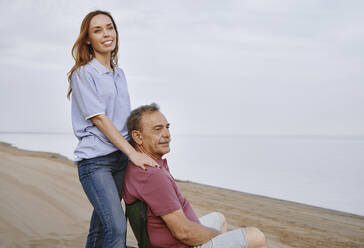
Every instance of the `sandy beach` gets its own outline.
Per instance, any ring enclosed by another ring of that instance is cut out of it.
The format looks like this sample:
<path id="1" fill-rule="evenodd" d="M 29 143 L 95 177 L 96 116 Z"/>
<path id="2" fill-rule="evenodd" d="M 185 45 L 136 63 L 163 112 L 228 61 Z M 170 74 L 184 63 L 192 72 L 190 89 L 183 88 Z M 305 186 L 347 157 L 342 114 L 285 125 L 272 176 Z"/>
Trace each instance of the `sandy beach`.
<path id="1" fill-rule="evenodd" d="M 0 247 L 84 247 L 84 242 L 87 234 L 92 207 L 85 196 L 78 179 L 77 170 L 71 161 L 57 154 L 21 150 L 0 142 Z M 178 181 L 178 185 L 185 196 L 192 204 L 199 216 L 215 211 L 219 211 L 226 215 L 229 230 L 247 226 L 256 226 L 266 234 L 269 248 L 304 247 L 355 248 L 364 247 L 364 217 L 356 215 L 255 195 L 183 181 Z M 129 228 L 128 235 L 128 245 L 136 245 L 133 235 Z"/>

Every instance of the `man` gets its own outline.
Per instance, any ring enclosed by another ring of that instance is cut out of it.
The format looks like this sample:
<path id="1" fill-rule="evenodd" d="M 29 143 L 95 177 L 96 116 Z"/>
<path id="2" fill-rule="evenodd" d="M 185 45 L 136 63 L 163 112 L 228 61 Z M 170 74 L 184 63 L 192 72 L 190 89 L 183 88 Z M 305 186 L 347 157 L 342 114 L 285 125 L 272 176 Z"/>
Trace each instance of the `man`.
<path id="1" fill-rule="evenodd" d="M 226 232 L 226 228 L 227 224 L 223 215 L 219 213 L 213 213 L 198 219 L 191 205 L 182 195 L 169 171 L 166 159 L 161 158 L 170 151 L 169 143 L 171 139 L 169 129 L 169 124 L 164 115 L 159 111 L 159 107 L 155 103 L 142 106 L 132 111 L 127 121 L 128 130 L 131 142 L 135 149 L 146 154 L 154 159 L 160 166 L 160 168 L 155 168 L 149 167 L 144 170 L 135 166 L 128 166 L 125 174 L 124 185 L 124 200 L 128 205 L 138 199 L 144 201 L 148 206 L 148 233 L 150 241 L 153 247 L 175 247 L 179 248 L 192 247 L 212 247 L 216 248 L 237 247 L 262 248 L 266 247 L 264 234 L 256 228 L 252 227 Z"/>

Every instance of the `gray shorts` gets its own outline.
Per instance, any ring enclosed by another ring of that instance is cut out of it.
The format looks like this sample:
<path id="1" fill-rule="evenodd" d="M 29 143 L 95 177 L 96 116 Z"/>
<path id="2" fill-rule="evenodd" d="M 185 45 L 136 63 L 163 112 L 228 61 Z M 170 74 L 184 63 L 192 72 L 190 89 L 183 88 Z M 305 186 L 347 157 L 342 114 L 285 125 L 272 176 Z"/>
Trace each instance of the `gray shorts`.
<path id="1" fill-rule="evenodd" d="M 244 229 L 240 228 L 232 231 L 223 233 L 215 237 L 206 243 L 195 247 L 198 248 L 247 248 L 247 241 Z M 198 219 L 202 225 L 221 231 L 222 227 L 222 221 L 221 216 L 218 212 L 213 212 Z"/>

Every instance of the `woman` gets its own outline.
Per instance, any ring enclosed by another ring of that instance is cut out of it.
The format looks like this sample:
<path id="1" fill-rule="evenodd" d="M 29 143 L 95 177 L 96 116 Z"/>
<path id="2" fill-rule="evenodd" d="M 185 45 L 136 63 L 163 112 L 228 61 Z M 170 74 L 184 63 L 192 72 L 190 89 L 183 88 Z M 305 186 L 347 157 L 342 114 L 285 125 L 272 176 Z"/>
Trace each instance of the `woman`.
<path id="1" fill-rule="evenodd" d="M 126 120 L 130 112 L 130 101 L 124 73 L 117 65 L 118 39 L 118 31 L 112 16 L 107 12 L 97 10 L 87 14 L 82 23 L 79 36 L 72 49 L 72 54 L 75 60 L 75 64 L 68 74 L 69 88 L 67 95 L 69 99 L 72 92 L 72 123 L 75 134 L 79 141 L 75 152 L 79 178 L 85 192 L 94 209 L 92 214 L 86 247 L 125 247 L 126 222 L 121 203 L 121 193 L 124 174 L 128 158 L 144 170 L 146 165 L 157 167 L 157 163 L 147 155 L 137 152 L 128 142 Z"/>

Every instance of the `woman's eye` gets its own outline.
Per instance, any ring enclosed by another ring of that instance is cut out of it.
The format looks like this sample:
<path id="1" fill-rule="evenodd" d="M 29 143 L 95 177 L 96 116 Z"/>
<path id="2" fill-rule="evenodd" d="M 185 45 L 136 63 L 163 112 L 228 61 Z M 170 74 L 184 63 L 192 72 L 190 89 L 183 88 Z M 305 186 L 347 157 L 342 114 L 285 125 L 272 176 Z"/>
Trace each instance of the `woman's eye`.
<path id="1" fill-rule="evenodd" d="M 111 26 L 110 25 L 109 30 L 113 30 L 114 28 L 115 27 Z"/>
<path id="2" fill-rule="evenodd" d="M 94 33 L 96 33 L 100 32 L 100 30 L 95 30 Z"/>

